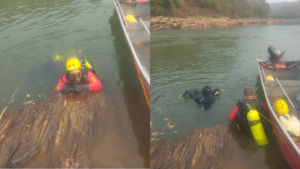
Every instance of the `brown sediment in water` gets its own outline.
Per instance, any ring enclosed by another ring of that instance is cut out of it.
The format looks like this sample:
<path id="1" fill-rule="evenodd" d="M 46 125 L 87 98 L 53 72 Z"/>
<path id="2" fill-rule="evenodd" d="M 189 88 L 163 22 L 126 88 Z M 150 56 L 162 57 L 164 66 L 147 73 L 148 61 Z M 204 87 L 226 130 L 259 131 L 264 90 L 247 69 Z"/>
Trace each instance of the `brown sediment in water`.
<path id="1" fill-rule="evenodd" d="M 191 17 L 187 18 L 171 17 L 160 16 L 156 17 L 151 17 L 150 24 L 151 31 L 155 30 L 168 29 L 196 29 L 205 28 L 218 27 L 239 26 L 253 25 L 270 24 L 286 22 L 300 22 L 300 19 L 282 19 L 260 18 L 247 18 L 235 19 L 231 19 L 228 17 L 212 18 L 214 17 Z"/>
<path id="2" fill-rule="evenodd" d="M 15 109 L 4 113 L 0 122 L 0 167 L 20 167 L 33 168 L 37 167 L 42 168 L 70 168 L 111 167 L 143 167 L 143 160 L 138 153 L 138 147 L 131 126 L 130 120 L 125 118 L 121 114 L 120 117 L 124 119 L 122 126 L 127 126 L 126 132 L 122 131 L 118 115 L 123 113 L 117 111 L 110 96 L 106 96 L 101 92 L 84 92 L 79 95 L 75 94 L 65 95 L 57 94 L 45 101 L 26 107 Z"/>
<path id="3" fill-rule="evenodd" d="M 268 146 L 264 148 L 260 148 L 256 146 L 254 140 L 241 132 L 232 129 L 226 125 L 218 125 L 213 127 L 195 130 L 188 133 L 183 136 L 179 136 L 173 139 L 166 139 L 152 143 L 150 146 L 150 166 L 154 169 L 183 169 L 181 168 L 188 169 L 214 169 L 221 168 L 219 169 L 242 168 L 248 169 L 257 168 L 290 168 L 283 158 L 281 154 L 274 135 L 269 140 L 270 142 Z"/>

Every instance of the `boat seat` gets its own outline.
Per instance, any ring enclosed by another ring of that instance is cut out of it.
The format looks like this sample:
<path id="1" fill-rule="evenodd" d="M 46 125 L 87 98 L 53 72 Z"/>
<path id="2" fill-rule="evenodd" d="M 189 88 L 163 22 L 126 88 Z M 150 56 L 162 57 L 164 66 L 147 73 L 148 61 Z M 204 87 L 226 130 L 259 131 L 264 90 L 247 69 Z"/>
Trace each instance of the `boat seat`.
<path id="1" fill-rule="evenodd" d="M 288 86 L 292 87 L 296 87 L 299 86 L 300 88 L 300 80 L 279 80 L 280 84 L 284 87 L 290 87 Z M 279 86 L 277 82 L 275 81 L 267 81 L 265 84 L 266 87 L 269 87 L 267 86 L 272 87 Z"/>
<path id="2" fill-rule="evenodd" d="M 127 28 L 125 29 L 129 31 L 134 30 L 144 30 L 145 29 L 143 25 L 140 21 L 136 22 L 126 22 L 125 28 Z M 148 29 L 149 31 L 149 27 L 147 23 L 144 22 L 146 21 L 143 21 L 146 26 Z"/>
<path id="3" fill-rule="evenodd" d="M 143 41 L 142 44 L 145 45 L 150 45 L 150 41 Z"/>

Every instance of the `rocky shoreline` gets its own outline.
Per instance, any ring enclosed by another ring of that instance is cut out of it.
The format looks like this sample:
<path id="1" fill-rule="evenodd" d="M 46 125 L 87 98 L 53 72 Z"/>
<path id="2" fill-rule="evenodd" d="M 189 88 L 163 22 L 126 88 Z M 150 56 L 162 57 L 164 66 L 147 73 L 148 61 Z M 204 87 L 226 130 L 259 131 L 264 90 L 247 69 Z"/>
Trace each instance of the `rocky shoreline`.
<path id="1" fill-rule="evenodd" d="M 264 24 L 270 24 L 288 22 L 300 22 L 300 19 L 274 19 L 268 18 L 262 19 L 258 18 L 242 19 L 231 19 L 227 17 L 216 18 L 210 17 L 199 17 L 183 18 L 171 17 L 160 16 L 156 17 L 151 17 L 150 24 L 151 31 L 157 30 L 168 29 L 190 29 L 197 28 L 195 29 L 202 28 L 220 27 L 237 26 L 255 25 Z"/>

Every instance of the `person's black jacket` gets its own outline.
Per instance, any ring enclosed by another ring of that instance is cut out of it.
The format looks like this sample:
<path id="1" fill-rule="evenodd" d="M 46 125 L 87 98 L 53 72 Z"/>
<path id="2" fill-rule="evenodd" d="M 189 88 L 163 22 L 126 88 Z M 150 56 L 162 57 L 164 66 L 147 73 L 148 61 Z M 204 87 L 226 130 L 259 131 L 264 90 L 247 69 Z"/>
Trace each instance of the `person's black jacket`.
<path id="1" fill-rule="evenodd" d="M 197 104 L 211 104 L 215 102 L 215 96 L 219 94 L 219 90 L 217 89 L 214 90 L 210 93 L 204 96 L 202 91 L 201 93 L 201 91 L 197 89 L 198 90 L 186 90 L 184 94 L 182 96 L 186 98 L 190 98 L 194 100 Z"/>

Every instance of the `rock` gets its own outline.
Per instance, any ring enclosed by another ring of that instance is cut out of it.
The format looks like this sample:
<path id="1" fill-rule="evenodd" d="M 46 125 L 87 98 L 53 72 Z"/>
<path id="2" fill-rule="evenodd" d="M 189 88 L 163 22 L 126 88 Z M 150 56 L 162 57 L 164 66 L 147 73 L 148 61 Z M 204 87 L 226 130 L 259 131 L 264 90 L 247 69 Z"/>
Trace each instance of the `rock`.
<path id="1" fill-rule="evenodd" d="M 119 104 L 118 99 L 113 101 L 109 96 L 104 96 L 103 92 L 83 92 L 79 94 L 72 94 L 67 95 L 57 94 L 46 100 L 33 105 L 12 110 L 4 113 L 0 121 L 0 160 L 0 168 L 16 167 L 35 168 L 90 168 L 95 167 L 99 168 L 116 167 L 116 168 L 125 167 L 129 168 L 138 166 L 143 167 L 144 163 L 140 158 L 139 152 L 136 149 L 136 153 L 128 148 L 137 146 L 136 140 L 127 139 L 127 135 L 134 136 L 128 129 L 131 125 L 129 118 L 122 123 L 128 123 L 128 127 L 121 124 L 117 114 L 118 110 L 114 105 Z M 116 136 L 109 137 L 109 133 L 114 133 Z M 122 128 L 127 128 L 125 134 L 123 134 Z M 99 157 L 102 154 L 108 158 Z M 123 116 L 122 121 L 126 119 Z M 97 140 L 94 144 L 93 140 Z M 80 104 L 77 103 L 80 99 Z"/>
<path id="2" fill-rule="evenodd" d="M 17 150 L 13 155 L 10 160 L 9 167 L 13 167 L 20 166 L 34 155 L 37 153 L 37 148 L 41 145 L 37 143 L 31 144 L 33 143 L 21 143 L 20 147 Z"/>
<path id="3" fill-rule="evenodd" d="M 211 27 L 217 27 L 219 26 L 215 23 L 210 23 Z"/>
<path id="4" fill-rule="evenodd" d="M 154 142 L 150 144 L 150 163 L 151 169 L 200 169 L 218 169 L 241 168 L 245 169 L 260 168 L 276 168 L 280 165 L 280 168 L 289 168 L 288 164 L 285 161 L 282 156 L 274 134 L 269 137 L 269 151 L 266 150 L 257 146 L 253 138 L 237 130 L 235 123 L 231 123 L 229 126 L 225 125 L 218 125 L 213 127 L 195 130 L 192 131 L 182 136 L 171 139 L 166 139 Z M 256 151 L 266 151 L 264 152 L 258 152 L 258 154 L 266 154 L 266 158 L 253 152 Z"/>
<path id="5" fill-rule="evenodd" d="M 168 17 L 164 17 L 161 16 L 157 17 L 151 17 L 150 26 L 151 26 L 151 30 L 170 29 L 176 29 L 181 28 L 179 29 L 192 28 L 215 27 L 231 26 L 236 25 L 243 25 L 243 26 L 255 24 L 269 24 L 283 22 L 279 20 L 278 21 L 273 19 L 268 19 L 262 18 L 264 19 L 254 18 L 250 19 L 244 18 L 246 19 L 238 18 L 234 19 L 234 18 L 231 19 L 227 17 L 218 18 L 206 17 L 197 17 L 182 19 L 184 18 Z M 296 22 L 296 20 L 293 21 Z M 293 20 L 288 20 L 291 21 Z"/>
<path id="6" fill-rule="evenodd" d="M 165 169 L 173 167 L 173 169 L 182 168 L 188 169 L 205 168 L 213 168 L 217 166 L 217 162 L 223 153 L 226 148 L 229 138 L 228 131 L 226 126 L 215 126 L 217 127 L 197 130 L 194 130 L 183 136 L 177 137 L 171 140 L 167 139 L 155 142 L 150 145 L 150 164 L 151 168 L 158 168 Z"/>

